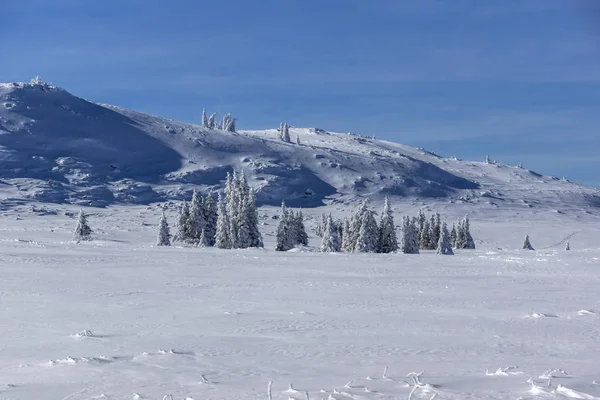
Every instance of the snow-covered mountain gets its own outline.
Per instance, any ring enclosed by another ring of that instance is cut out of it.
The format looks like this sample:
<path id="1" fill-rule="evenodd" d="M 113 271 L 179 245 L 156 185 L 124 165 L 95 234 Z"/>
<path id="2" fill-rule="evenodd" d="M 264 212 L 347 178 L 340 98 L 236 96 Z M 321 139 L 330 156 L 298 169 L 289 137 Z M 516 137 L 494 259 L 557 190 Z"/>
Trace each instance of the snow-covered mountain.
<path id="1" fill-rule="evenodd" d="M 362 197 L 380 199 L 384 196 L 418 199 L 427 198 L 488 207 L 541 207 L 563 211 L 574 208 L 592 210 L 600 205 L 600 190 L 541 175 L 520 167 L 444 158 L 425 150 L 351 134 L 333 133 L 313 128 L 290 128 L 292 143 L 279 141 L 277 129 L 231 132 L 204 129 L 197 125 L 179 122 L 107 105 L 98 104 L 79 98 L 60 88 L 39 82 L 0 84 L 0 196 L 6 204 L 31 199 L 44 202 L 84 204 L 103 206 L 115 203 L 144 203 L 188 197 L 192 189 L 208 190 L 221 187 L 227 172 L 243 170 L 257 189 L 260 204 L 279 204 L 283 198 L 291 205 L 309 207 L 338 202 L 351 202 Z"/>

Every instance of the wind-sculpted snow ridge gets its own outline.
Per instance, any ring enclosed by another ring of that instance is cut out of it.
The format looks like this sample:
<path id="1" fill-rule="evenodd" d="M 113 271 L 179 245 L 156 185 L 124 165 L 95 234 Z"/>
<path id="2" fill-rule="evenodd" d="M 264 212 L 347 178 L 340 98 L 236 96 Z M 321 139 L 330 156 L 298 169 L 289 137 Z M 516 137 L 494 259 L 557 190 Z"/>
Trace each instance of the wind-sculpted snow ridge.
<path id="1" fill-rule="evenodd" d="M 517 166 L 464 161 L 454 158 L 444 158 L 425 150 L 352 134 L 334 133 L 315 128 L 289 127 L 291 137 L 300 139 L 291 143 L 280 140 L 278 129 L 230 132 L 205 129 L 197 125 L 183 123 L 108 105 L 97 104 L 74 96 L 64 90 L 38 81 L 28 84 L 0 84 L 0 197 L 5 207 L 24 201 L 36 200 L 47 203 L 68 203 L 101 207 L 117 203 L 147 204 L 170 199 L 190 198 L 193 189 L 204 191 L 222 188 L 226 174 L 234 170 L 244 170 L 252 185 L 258 189 L 257 198 L 259 204 L 279 205 L 284 198 L 289 206 L 306 208 L 341 202 L 352 202 L 361 197 L 383 200 L 383 196 L 414 199 L 434 199 L 492 209 L 502 207 L 551 210 L 560 213 L 586 208 L 600 208 L 600 191 L 555 178 L 546 177 Z"/>

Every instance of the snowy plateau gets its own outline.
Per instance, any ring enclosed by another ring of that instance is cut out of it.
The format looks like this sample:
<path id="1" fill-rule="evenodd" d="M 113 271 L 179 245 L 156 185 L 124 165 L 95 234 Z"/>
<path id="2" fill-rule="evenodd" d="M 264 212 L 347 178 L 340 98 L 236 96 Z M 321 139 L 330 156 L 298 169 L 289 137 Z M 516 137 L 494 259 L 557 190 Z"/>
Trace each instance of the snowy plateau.
<path id="1" fill-rule="evenodd" d="M 399 399 L 600 399 L 600 190 L 546 176 L 521 167 L 441 157 L 425 150 L 356 135 L 290 127 L 291 143 L 279 141 L 277 130 L 226 132 L 178 122 L 84 100 L 54 86 L 39 84 L 0 84 L 0 400 L 174 399 L 285 400 L 289 399 L 368 400 Z M 476 250 L 455 250 L 454 256 L 441 256 L 432 251 L 410 254 L 321 253 L 315 230 L 323 212 L 341 218 L 350 215 L 365 197 L 377 213 L 388 196 L 398 226 L 403 215 L 438 212 L 449 225 L 468 213 Z M 227 172 L 243 170 L 256 191 L 264 248 L 228 250 L 185 246 L 155 247 L 158 223 L 163 207 L 173 228 L 181 199 L 189 200 L 193 191 L 221 190 Z M 303 211 L 310 245 L 285 252 L 274 251 L 280 200 Z M 85 209 L 95 240 L 78 243 L 71 241 L 79 208 Z M 521 250 L 526 234 L 535 250 Z"/>

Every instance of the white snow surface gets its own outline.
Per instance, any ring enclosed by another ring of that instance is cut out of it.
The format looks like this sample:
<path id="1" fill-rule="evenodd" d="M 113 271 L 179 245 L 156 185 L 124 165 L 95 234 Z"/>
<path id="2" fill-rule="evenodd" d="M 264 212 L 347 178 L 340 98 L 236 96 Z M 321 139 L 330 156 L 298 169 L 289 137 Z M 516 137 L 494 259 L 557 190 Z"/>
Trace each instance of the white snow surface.
<path id="1" fill-rule="evenodd" d="M 515 166 L 466 161 L 442 157 L 425 150 L 351 134 L 333 133 L 317 128 L 290 128 L 291 137 L 300 137 L 300 144 L 281 142 L 276 129 L 235 133 L 203 129 L 199 126 L 161 118 L 113 106 L 97 104 L 74 96 L 62 89 L 46 84 L 0 83 L 0 202 L 9 206 L 33 200 L 51 203 L 66 203 L 99 206 L 124 203 L 145 204 L 172 199 L 190 198 L 192 189 L 204 191 L 221 188 L 227 172 L 243 170 L 256 188 L 259 204 L 278 205 L 284 198 L 289 206 L 313 207 L 341 203 L 354 203 L 365 197 L 380 200 L 385 196 L 392 198 L 435 199 L 487 209 L 505 208 L 537 211 L 552 210 L 560 213 L 597 212 L 600 204 L 600 190 L 546 176 Z"/>
<path id="2" fill-rule="evenodd" d="M 473 211 L 470 222 L 478 250 L 457 250 L 455 256 L 440 256 L 428 251 L 418 255 L 324 254 L 315 251 L 320 242 L 313 234 L 319 212 L 332 211 L 337 218 L 353 210 L 340 206 L 306 210 L 311 247 L 287 252 L 273 252 L 276 207 L 264 207 L 259 211 L 266 249 L 228 250 L 153 246 L 161 207 L 132 205 L 85 209 L 96 240 L 77 244 L 70 242 L 78 208 L 70 205 L 16 205 L 0 212 L 0 302 L 3 310 L 0 331 L 0 400 L 159 399 L 267 399 L 267 382 L 273 381 L 271 399 L 318 399 L 361 400 L 410 399 L 600 399 L 600 315 L 600 231 L 597 217 L 580 218 L 561 214 Z M 470 208 L 443 210 L 444 203 L 432 204 L 449 223 Z M 403 213 L 416 214 L 416 205 L 392 203 L 397 222 Z M 518 250 L 525 234 L 529 234 L 536 251 Z M 564 251 L 564 240 L 570 240 L 572 251 Z M 174 209 L 166 210 L 173 223 Z"/>

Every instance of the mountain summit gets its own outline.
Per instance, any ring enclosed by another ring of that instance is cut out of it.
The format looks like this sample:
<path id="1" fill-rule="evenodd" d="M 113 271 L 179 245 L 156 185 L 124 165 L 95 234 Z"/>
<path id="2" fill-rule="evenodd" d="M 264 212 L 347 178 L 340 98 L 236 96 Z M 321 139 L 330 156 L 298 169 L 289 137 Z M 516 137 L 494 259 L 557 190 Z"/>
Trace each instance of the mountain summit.
<path id="1" fill-rule="evenodd" d="M 193 188 L 204 191 L 221 188 L 227 172 L 243 170 L 256 189 L 260 204 L 279 204 L 283 198 L 291 206 L 311 207 L 334 201 L 350 201 L 359 197 L 401 197 L 446 199 L 452 202 L 469 202 L 497 207 L 504 205 L 531 207 L 542 206 L 561 208 L 600 206 L 600 191 L 555 178 L 543 176 L 518 166 L 444 158 L 425 150 L 353 134 L 332 133 L 321 129 L 289 127 L 290 142 L 281 140 L 278 129 L 233 132 L 207 129 L 197 125 L 182 123 L 113 106 L 98 104 L 77 97 L 64 90 L 34 79 L 31 83 L 0 84 L 0 197 L 4 199 L 31 199 L 45 202 L 84 204 L 104 206 L 116 203 L 146 203 L 186 197 Z"/>

